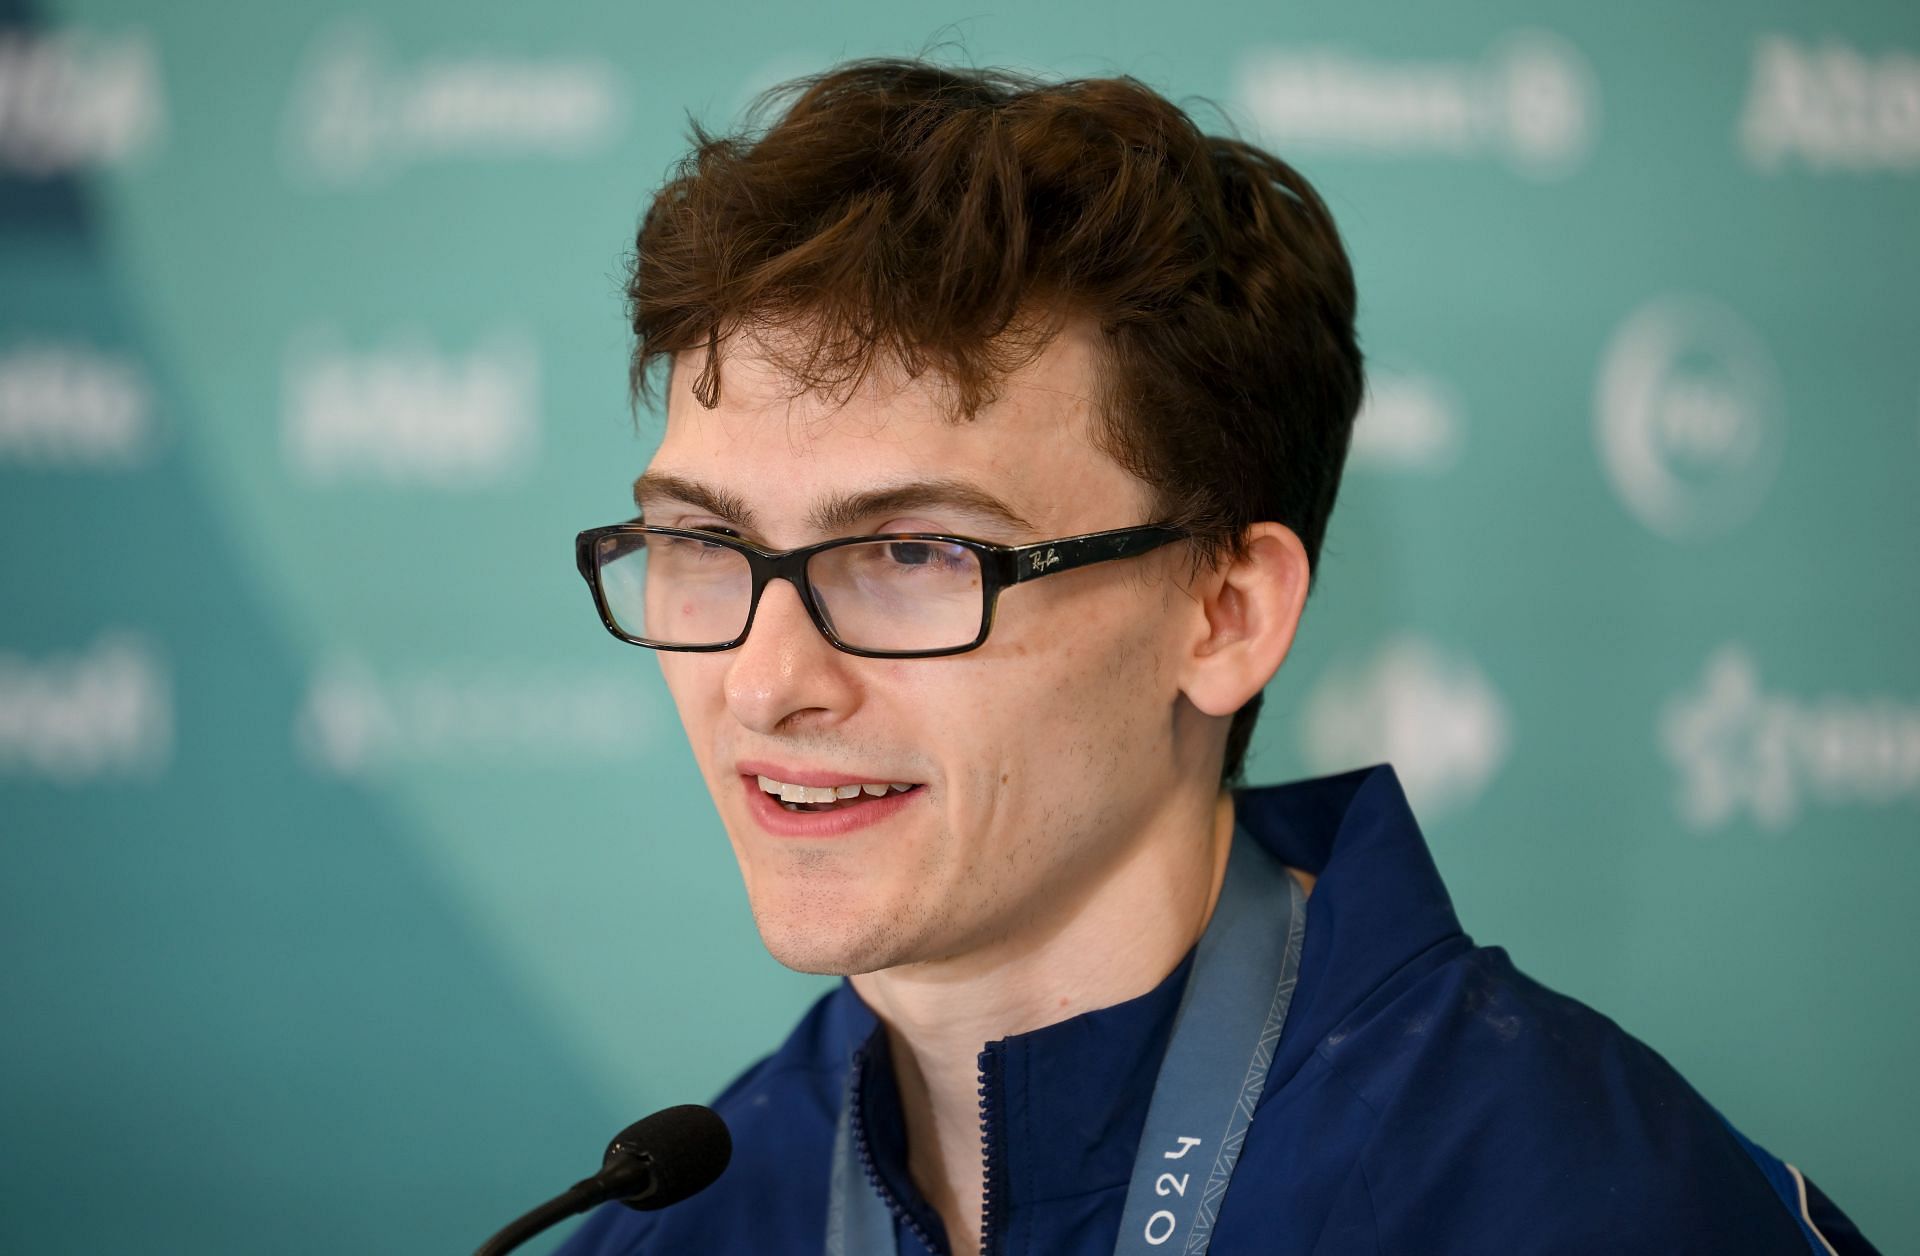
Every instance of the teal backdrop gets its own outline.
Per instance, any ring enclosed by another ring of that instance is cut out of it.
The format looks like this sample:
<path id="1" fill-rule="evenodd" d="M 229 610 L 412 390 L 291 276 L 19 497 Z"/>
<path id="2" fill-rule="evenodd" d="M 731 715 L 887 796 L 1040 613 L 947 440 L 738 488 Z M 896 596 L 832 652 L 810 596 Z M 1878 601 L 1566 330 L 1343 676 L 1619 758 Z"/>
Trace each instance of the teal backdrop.
<path id="1" fill-rule="evenodd" d="M 1751 1135 L 1816 1178 L 1887 1251 L 1920 1250 L 1915 893 L 1920 825 L 1920 15 L 1908 0 L 1848 3 L 1114 3 L 950 9 L 930 4 L 240 3 L 0 0 L 0 1250 L 23 1253 L 459 1252 L 591 1167 L 611 1132 L 657 1106 L 707 1097 L 777 1039 L 824 982 L 780 970 L 760 949 L 724 841 L 649 656 L 605 635 L 571 562 L 574 531 L 622 518 L 659 418 L 628 411 L 621 278 L 639 212 L 683 147 L 688 113 L 721 126 L 761 87 L 850 56 L 917 52 L 1072 75 L 1132 74 L 1294 159 L 1327 195 L 1356 262 L 1372 389 L 1300 642 L 1270 691 L 1252 776 L 1275 780 L 1392 759 L 1410 788 L 1469 931 L 1654 1044 Z"/>

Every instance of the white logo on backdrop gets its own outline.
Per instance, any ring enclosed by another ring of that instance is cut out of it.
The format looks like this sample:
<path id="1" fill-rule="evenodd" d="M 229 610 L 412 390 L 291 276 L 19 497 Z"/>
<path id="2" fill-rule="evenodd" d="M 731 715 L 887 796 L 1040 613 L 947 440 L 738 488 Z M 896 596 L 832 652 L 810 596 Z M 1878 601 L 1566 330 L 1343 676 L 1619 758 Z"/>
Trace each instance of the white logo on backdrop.
<path id="1" fill-rule="evenodd" d="M 149 35 L 136 30 L 114 34 L 70 29 L 41 34 L 0 30 L 0 169 L 35 178 L 83 171 L 126 160 L 154 144 L 164 128 L 165 109 L 158 65 Z"/>
<path id="2" fill-rule="evenodd" d="M 1452 389 L 1439 379 L 1422 374 L 1374 372 L 1369 378 L 1366 397 L 1355 423 L 1349 462 L 1358 469 L 1435 473 L 1450 469 L 1457 460 L 1464 433 L 1461 407 Z"/>
<path id="3" fill-rule="evenodd" d="M 1620 501 L 1649 530 L 1672 539 L 1689 540 L 1722 535 L 1750 518 L 1770 490 L 1780 465 L 1785 432 L 1779 383 L 1772 357 L 1758 335 L 1728 308 L 1702 298 L 1673 294 L 1645 303 L 1620 325 L 1604 351 L 1595 391 L 1595 431 L 1601 465 Z"/>
<path id="4" fill-rule="evenodd" d="M 23 343 L 0 351 L 0 460 L 40 467 L 87 467 L 124 468 L 144 461 L 152 449 L 154 432 L 152 390 L 143 368 L 133 359 L 74 342 Z"/>
<path id="5" fill-rule="evenodd" d="M 174 723 L 171 676 L 158 651 L 142 636 L 125 632 L 102 633 L 86 650 L 37 658 L 0 652 L 0 772 L 38 777 L 58 784 L 73 784 L 108 777 L 150 778 L 162 772 L 171 757 Z"/>
<path id="6" fill-rule="evenodd" d="M 313 328 L 296 336 L 287 351 L 283 379 L 283 451 L 291 470 L 316 485 L 355 481 L 394 485 L 468 489 L 524 477 L 537 455 L 540 435 L 538 355 L 530 337 L 518 331 L 498 331 L 481 339 L 467 354 L 441 352 L 424 333 L 396 333 L 377 349 L 348 351 L 337 332 Z"/>
<path id="7" fill-rule="evenodd" d="M 283 131 L 284 151 L 292 174 L 325 183 L 348 184 L 383 175 L 419 161 L 454 158 L 579 157 L 606 150 L 617 140 L 629 108 L 624 83 L 611 61 L 597 56 L 534 57 L 488 53 L 436 54 L 410 65 L 399 63 L 382 34 L 364 19 L 340 23 L 324 31 L 308 51 L 291 97 Z"/>
<path id="8" fill-rule="evenodd" d="M 1685 823 L 1699 831 L 1722 826 L 1744 811 L 1764 827 L 1779 829 L 1796 819 L 1806 801 L 1882 805 L 1920 798 L 1920 705 L 1887 697 L 1847 698 L 1831 694 L 1808 700 L 1764 692 L 1752 654 L 1736 643 L 1715 650 L 1696 689 L 1669 702 L 1660 723 L 1660 740 L 1680 779 L 1678 806 Z"/>
<path id="9" fill-rule="evenodd" d="M 1473 802 L 1505 762 L 1511 742 L 1506 704 L 1470 658 L 1449 655 L 1432 642 L 1414 635 L 1394 639 L 1363 663 L 1330 667 L 1304 704 L 1302 730 L 1307 758 L 1318 772 L 1334 772 L 1385 760 L 1394 766 L 1415 806 L 1424 814 L 1438 814 Z"/>
<path id="10" fill-rule="evenodd" d="M 1598 131 L 1600 108 L 1597 81 L 1586 58 L 1566 38 L 1541 30 L 1519 30 L 1499 39 L 1479 61 L 1383 59 L 1329 46 L 1265 48 L 1244 55 L 1236 68 L 1234 95 L 1266 142 L 1282 149 L 1315 148 L 1348 154 L 1393 157 L 1422 154 L 1454 159 L 1498 158 L 1528 177 L 1549 178 L 1568 176 L 1584 164 Z"/>
<path id="11" fill-rule="evenodd" d="M 294 721 L 294 743 L 302 759 L 317 772 L 344 777 L 372 776 L 393 768 L 427 765 L 495 771 L 506 765 L 552 767 L 556 762 L 633 762 L 653 737 L 653 704 L 637 686 L 612 680 L 604 673 L 524 672 L 470 665 L 442 665 L 381 675 L 362 659 L 341 656 L 316 667 Z"/>
<path id="12" fill-rule="evenodd" d="M 1832 39 L 1814 48 L 1780 35 L 1764 35 L 1756 41 L 1746 101 L 1739 124 L 1739 142 L 1751 166 L 1774 173 L 1795 157 L 1811 171 L 1876 172 L 1913 172 L 1920 169 L 1920 56 L 1891 48 L 1873 57 Z"/>

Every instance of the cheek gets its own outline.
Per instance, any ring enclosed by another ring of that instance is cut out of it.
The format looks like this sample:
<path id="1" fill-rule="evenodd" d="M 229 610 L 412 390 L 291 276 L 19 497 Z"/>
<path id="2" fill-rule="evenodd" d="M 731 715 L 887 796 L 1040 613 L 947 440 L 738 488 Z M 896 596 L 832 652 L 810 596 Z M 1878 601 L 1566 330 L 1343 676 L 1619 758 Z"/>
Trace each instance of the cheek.
<path id="1" fill-rule="evenodd" d="M 662 677 L 677 702 L 684 702 L 687 696 L 701 689 L 711 688 L 717 696 L 722 677 L 725 655 L 660 650 L 651 652 L 658 663 Z"/>
<path id="2" fill-rule="evenodd" d="M 968 692 L 956 694 L 949 708 L 959 713 L 949 751 L 967 765 L 965 777 L 975 789 L 993 797 L 997 809 L 1052 809 L 1083 801 L 1089 792 L 1110 790 L 1112 778 L 1150 757 L 1165 764 L 1165 741 L 1175 692 L 1168 680 L 1160 644 L 1127 607 L 1102 606 L 1090 617 L 1070 617 L 1066 626 L 1050 619 L 1013 635 L 980 671 Z"/>
<path id="3" fill-rule="evenodd" d="M 703 758 L 708 751 L 715 718 L 724 705 L 723 665 L 716 662 L 726 656 L 662 652 L 655 652 L 665 684 L 695 755 Z"/>
<path id="4" fill-rule="evenodd" d="M 1157 615 L 1158 597 L 1111 597 L 1082 619 L 1082 631 L 1063 639 L 1057 683 L 1052 687 L 1057 718 L 1075 739 L 1081 771 L 1093 776 L 1108 776 L 1117 771 L 1151 770 L 1161 765 L 1178 691 L 1163 619 Z M 1156 761 L 1130 765 L 1149 755 Z"/>

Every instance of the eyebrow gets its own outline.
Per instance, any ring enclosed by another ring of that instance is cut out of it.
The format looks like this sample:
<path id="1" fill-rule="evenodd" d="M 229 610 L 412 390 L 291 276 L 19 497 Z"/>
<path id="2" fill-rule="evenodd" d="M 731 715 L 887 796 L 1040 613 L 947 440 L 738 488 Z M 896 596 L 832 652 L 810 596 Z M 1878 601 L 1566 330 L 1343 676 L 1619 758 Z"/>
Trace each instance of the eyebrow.
<path id="1" fill-rule="evenodd" d="M 832 496 L 814 505 L 806 521 L 813 531 L 831 536 L 848 533 L 873 516 L 932 508 L 958 510 L 1030 535 L 1034 526 L 1003 500 L 975 485 L 955 479 L 929 479 Z M 750 531 L 756 524 L 754 512 L 738 494 L 669 473 L 647 472 L 634 481 L 634 499 L 643 516 L 649 502 L 664 499 L 678 501 L 701 509 Z"/>
<path id="2" fill-rule="evenodd" d="M 633 486 L 633 501 L 643 519 L 650 502 L 665 500 L 677 501 L 698 508 L 744 528 L 752 528 L 755 522 L 753 512 L 738 495 L 722 489 L 713 488 L 683 477 L 665 473 L 647 472 L 636 479 Z"/>

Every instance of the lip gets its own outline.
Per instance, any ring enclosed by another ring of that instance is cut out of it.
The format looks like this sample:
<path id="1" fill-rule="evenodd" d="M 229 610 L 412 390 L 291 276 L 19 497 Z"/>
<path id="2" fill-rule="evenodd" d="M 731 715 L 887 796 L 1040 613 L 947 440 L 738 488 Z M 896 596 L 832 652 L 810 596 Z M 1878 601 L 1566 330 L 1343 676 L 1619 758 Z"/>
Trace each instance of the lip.
<path id="1" fill-rule="evenodd" d="M 897 815 L 905 808 L 914 805 L 925 789 L 920 784 L 905 792 L 890 792 L 884 796 L 870 799 L 854 807 L 818 812 L 796 812 L 785 809 L 777 799 L 759 788 L 757 777 L 763 774 L 790 784 L 821 786 L 849 783 L 846 776 L 833 777 L 818 772 L 797 774 L 798 778 L 760 769 L 762 765 L 742 764 L 740 780 L 746 793 L 749 813 L 763 830 L 774 836 L 788 838 L 838 838 L 869 828 Z"/>

